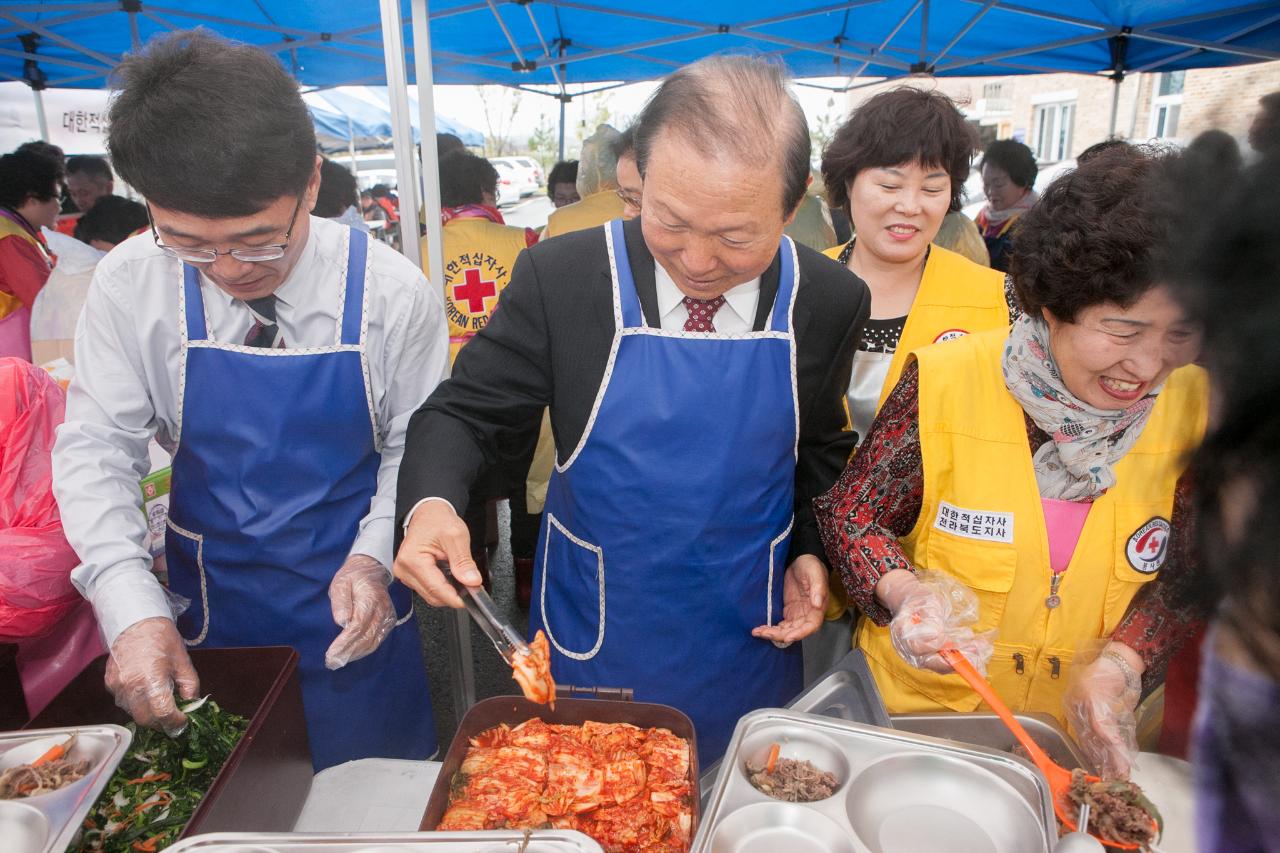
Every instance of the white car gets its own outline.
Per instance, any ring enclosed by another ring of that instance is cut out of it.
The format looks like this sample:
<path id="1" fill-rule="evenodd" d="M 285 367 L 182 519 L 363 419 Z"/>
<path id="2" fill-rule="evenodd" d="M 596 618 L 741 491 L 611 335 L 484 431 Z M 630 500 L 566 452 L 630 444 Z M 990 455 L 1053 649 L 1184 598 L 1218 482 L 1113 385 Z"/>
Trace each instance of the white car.
<path id="1" fill-rule="evenodd" d="M 541 186 L 541 170 L 532 159 L 524 157 L 503 157 L 501 158 L 490 158 L 490 162 L 501 170 L 502 166 L 506 166 L 511 169 L 514 175 L 514 182 L 518 188 L 521 198 L 533 195 L 538 192 Z"/>
<path id="2" fill-rule="evenodd" d="M 521 179 L 514 169 L 510 165 L 500 161 L 491 161 L 498 173 L 497 196 L 497 202 L 500 207 L 518 203 L 521 198 L 520 183 Z"/>

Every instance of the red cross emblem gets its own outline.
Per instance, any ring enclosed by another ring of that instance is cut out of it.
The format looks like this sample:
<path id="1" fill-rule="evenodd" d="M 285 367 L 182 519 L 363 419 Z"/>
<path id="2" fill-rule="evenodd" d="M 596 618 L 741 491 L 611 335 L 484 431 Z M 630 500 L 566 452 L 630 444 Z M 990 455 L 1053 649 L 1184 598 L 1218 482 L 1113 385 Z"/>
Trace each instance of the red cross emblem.
<path id="1" fill-rule="evenodd" d="M 468 313 L 474 315 L 483 313 L 485 309 L 484 299 L 497 295 L 496 282 L 491 280 L 482 280 L 479 268 L 467 268 L 464 273 L 464 283 L 453 286 L 454 303 L 466 301 Z"/>

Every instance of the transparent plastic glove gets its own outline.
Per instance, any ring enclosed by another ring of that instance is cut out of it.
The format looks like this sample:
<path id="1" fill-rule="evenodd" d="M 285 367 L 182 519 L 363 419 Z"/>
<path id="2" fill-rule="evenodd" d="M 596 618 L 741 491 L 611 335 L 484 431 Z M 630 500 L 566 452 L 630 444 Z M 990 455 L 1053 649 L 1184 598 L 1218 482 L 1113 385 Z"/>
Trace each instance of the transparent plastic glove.
<path id="1" fill-rule="evenodd" d="M 112 644 L 105 674 L 105 682 L 118 704 L 140 725 L 159 729 L 171 736 L 181 733 L 186 726 L 186 717 L 179 711 L 174 696 L 175 686 L 182 699 L 195 699 L 199 690 L 199 678 L 191 662 L 185 645 L 172 620 L 164 617 L 154 617 L 139 621 L 121 632 Z"/>
<path id="2" fill-rule="evenodd" d="M 975 634 L 972 627 L 979 617 L 979 605 L 976 595 L 968 588 L 950 576 L 937 572 L 920 571 L 913 576 L 904 575 L 881 599 L 894 615 L 890 625 L 890 637 L 895 649 L 903 659 L 915 667 L 945 674 L 952 672 L 952 667 L 937 654 L 940 649 L 949 646 L 959 649 L 978 671 L 984 673 L 993 652 L 994 630 Z"/>
<path id="3" fill-rule="evenodd" d="M 355 660 L 365 657 L 377 649 L 395 627 L 396 613 L 387 588 L 392 578 L 390 572 L 378 561 L 365 555 L 351 555 L 337 573 L 330 584 L 329 593 L 334 622 L 344 628 L 327 650 L 325 657 L 325 668 L 336 670 Z"/>
<path id="4" fill-rule="evenodd" d="M 1137 722 L 1135 712 L 1140 698 L 1141 686 L 1140 678 L 1131 667 L 1123 666 L 1111 656 L 1105 655 L 1084 666 L 1074 666 L 1064 699 L 1064 709 L 1078 743 L 1098 769 L 1100 776 L 1110 779 L 1127 779 L 1138 751 L 1136 736 Z"/>

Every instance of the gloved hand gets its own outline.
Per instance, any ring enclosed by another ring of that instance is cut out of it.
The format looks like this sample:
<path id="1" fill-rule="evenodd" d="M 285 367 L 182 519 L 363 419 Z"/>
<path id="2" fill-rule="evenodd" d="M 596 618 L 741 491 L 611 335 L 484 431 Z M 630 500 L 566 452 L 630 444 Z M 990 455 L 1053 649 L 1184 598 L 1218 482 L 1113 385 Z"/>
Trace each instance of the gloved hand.
<path id="1" fill-rule="evenodd" d="M 1097 767 L 1101 776 L 1110 779 L 1127 779 L 1138 751 L 1136 739 L 1137 722 L 1135 713 L 1141 694 L 1141 675 L 1112 644 L 1102 655 L 1087 665 L 1074 667 L 1064 698 L 1064 707 L 1077 741 L 1087 756 Z"/>
<path id="2" fill-rule="evenodd" d="M 114 696 L 116 704 L 127 712 L 140 725 L 159 729 L 171 736 L 179 735 L 186 727 L 186 717 L 179 711 L 173 695 L 175 687 L 183 699 L 195 699 L 199 689 L 199 678 L 191 663 L 186 647 L 172 620 L 164 617 L 154 617 L 139 621 L 121 632 L 112 644 L 105 674 L 105 684 Z"/>
<path id="3" fill-rule="evenodd" d="M 943 573 L 921 571 L 913 574 L 900 570 L 887 574 L 877 586 L 876 595 L 894 615 L 890 625 L 890 636 L 894 647 L 901 657 L 915 667 L 945 674 L 953 669 L 937 652 L 948 645 L 959 649 L 978 671 L 984 673 L 993 652 L 994 630 L 975 634 L 971 626 L 979 619 L 979 605 L 976 595 L 960 582 Z"/>
<path id="4" fill-rule="evenodd" d="M 344 629 L 335 639 L 326 652 L 325 667 L 331 670 L 336 670 L 375 651 L 391 632 L 397 621 L 394 606 L 387 588 L 392 579 L 390 572 L 378 561 L 369 556 L 357 554 L 351 555 L 335 575 L 329 587 L 329 593 L 334 621 Z"/>

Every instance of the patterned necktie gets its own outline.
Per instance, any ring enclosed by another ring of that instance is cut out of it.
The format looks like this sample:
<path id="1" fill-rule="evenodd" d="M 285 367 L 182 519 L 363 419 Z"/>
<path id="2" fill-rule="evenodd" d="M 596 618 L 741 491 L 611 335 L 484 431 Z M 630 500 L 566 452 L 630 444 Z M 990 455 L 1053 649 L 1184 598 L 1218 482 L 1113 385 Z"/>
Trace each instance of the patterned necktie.
<path id="1" fill-rule="evenodd" d="M 276 323 L 276 296 L 272 294 L 258 299 L 248 300 L 244 303 L 250 310 L 254 318 L 254 324 L 247 334 L 244 341 L 244 346 L 263 348 L 284 348 L 284 341 L 281 331 Z"/>
<path id="2" fill-rule="evenodd" d="M 722 295 L 710 300 L 702 300 L 687 296 L 683 297 L 683 302 L 688 312 L 688 316 L 684 328 L 685 332 L 713 333 L 716 331 L 713 320 L 716 313 L 725 302 L 725 297 Z"/>

